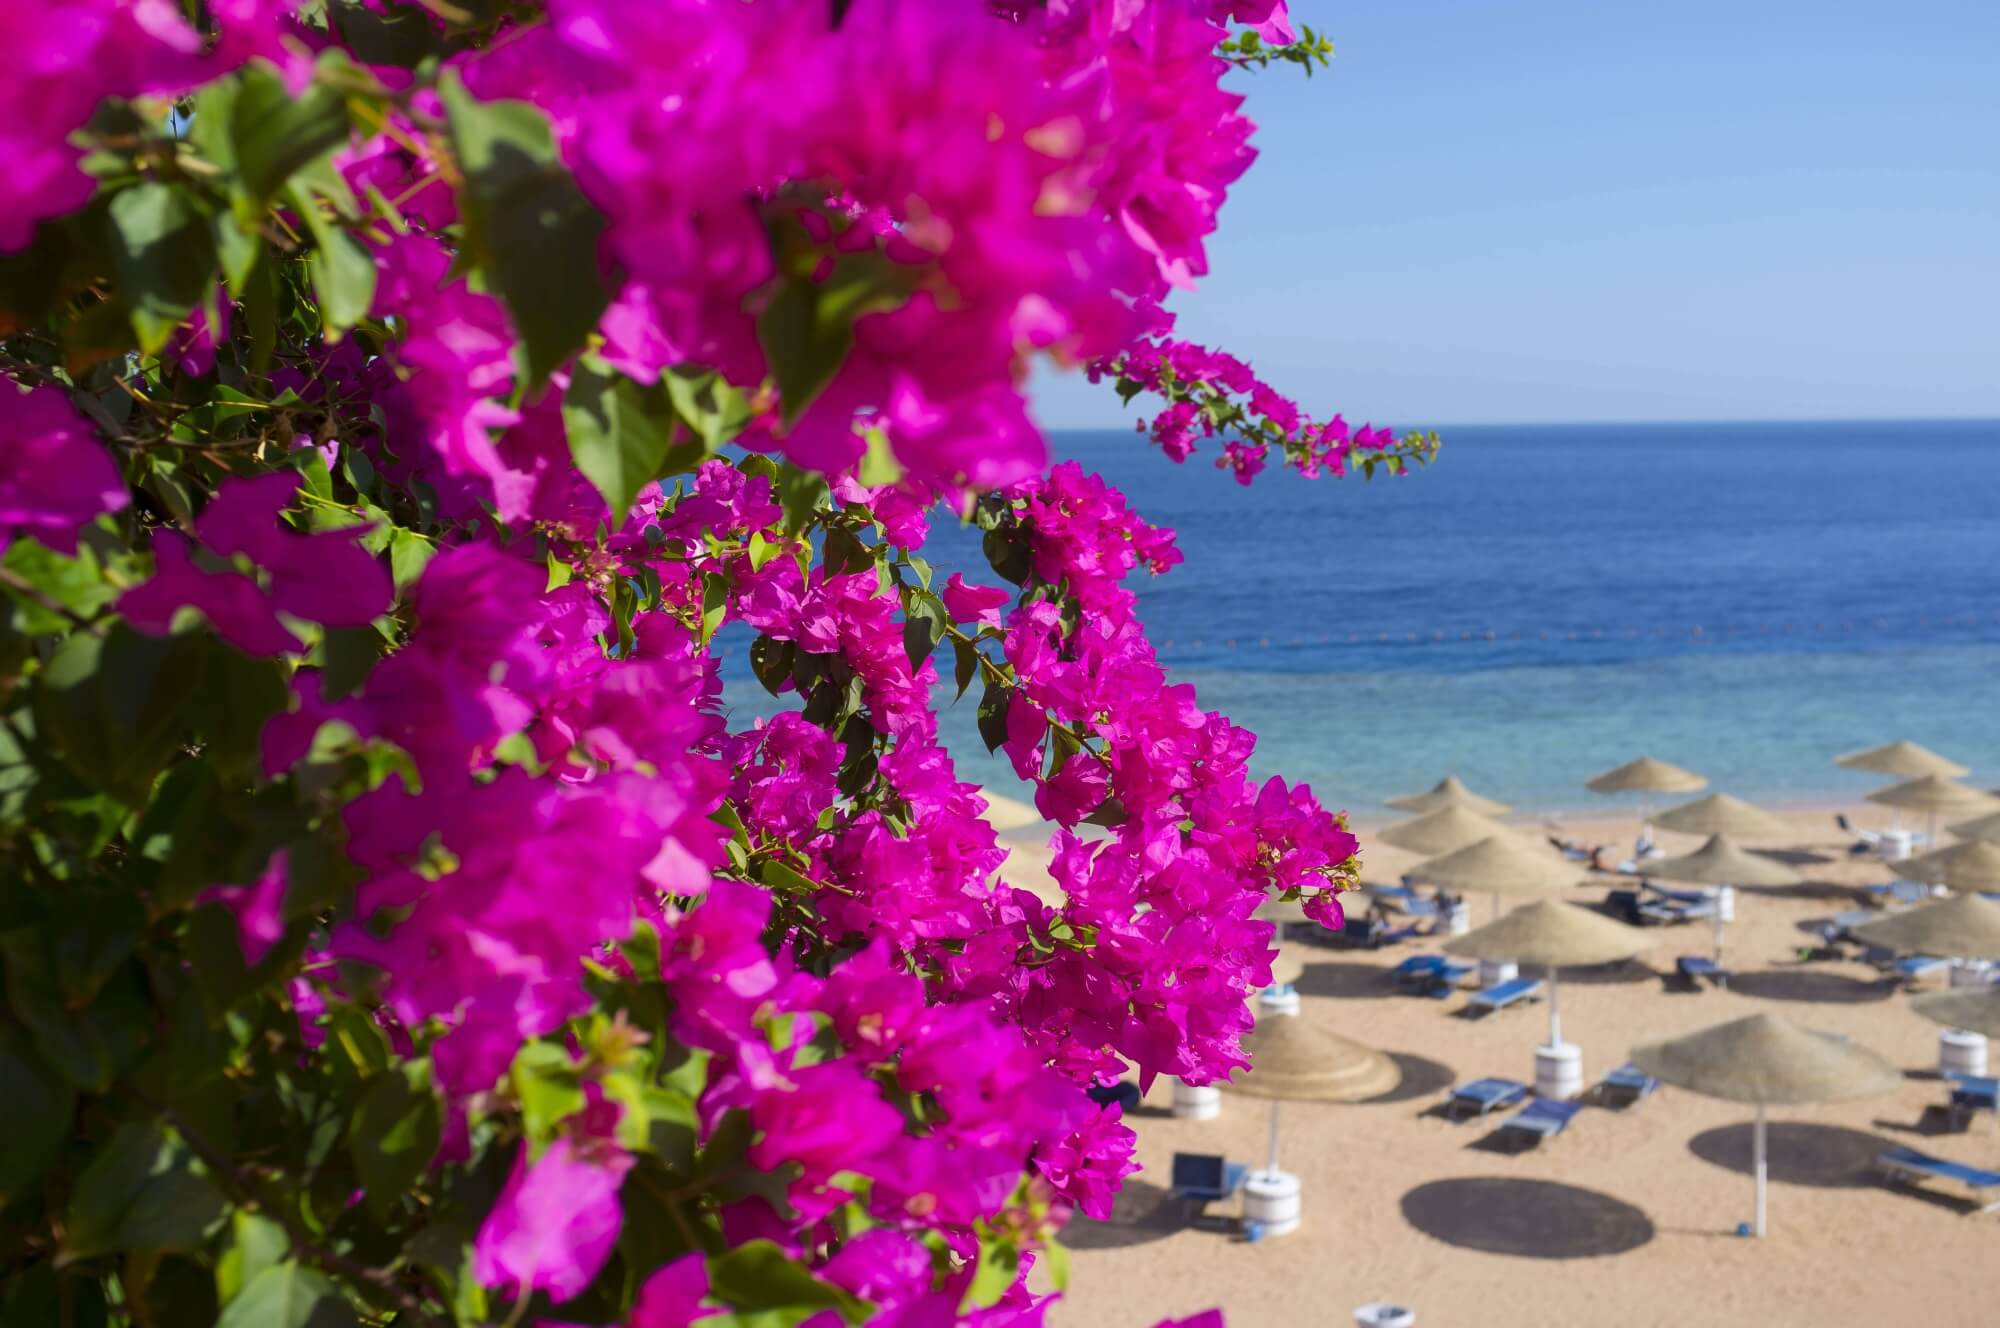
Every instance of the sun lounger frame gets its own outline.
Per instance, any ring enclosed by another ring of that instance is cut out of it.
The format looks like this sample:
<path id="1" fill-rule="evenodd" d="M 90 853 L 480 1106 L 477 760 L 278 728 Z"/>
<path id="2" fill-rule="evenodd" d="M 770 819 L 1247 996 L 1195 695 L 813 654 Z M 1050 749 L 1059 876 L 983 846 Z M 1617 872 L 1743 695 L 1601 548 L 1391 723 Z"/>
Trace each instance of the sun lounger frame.
<path id="1" fill-rule="evenodd" d="M 1975 1208 L 1967 1215 L 1984 1215 L 2000 1210 L 2000 1174 L 1928 1155 L 1909 1148 L 1896 1148 L 1878 1155 L 1877 1165 L 1889 1180 L 1912 1185 L 1925 1180 L 1949 1181 L 1970 1192 Z"/>

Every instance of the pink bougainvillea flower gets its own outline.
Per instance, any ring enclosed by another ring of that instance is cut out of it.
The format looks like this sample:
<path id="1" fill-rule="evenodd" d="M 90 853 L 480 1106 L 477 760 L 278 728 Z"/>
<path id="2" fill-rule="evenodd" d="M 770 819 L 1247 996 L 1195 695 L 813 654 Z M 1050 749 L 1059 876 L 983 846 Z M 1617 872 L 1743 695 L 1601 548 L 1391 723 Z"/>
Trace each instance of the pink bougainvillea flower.
<path id="1" fill-rule="evenodd" d="M 702 1302 L 709 1290 L 707 1271 L 700 1253 L 690 1253 L 657 1269 L 642 1286 L 628 1321 L 628 1328 L 685 1328 L 698 1320 L 721 1313 L 719 1309 L 703 1307 Z"/>
<path id="2" fill-rule="evenodd" d="M 634 1160 L 614 1145 L 598 1140 L 583 1148 L 566 1137 L 552 1142 L 540 1158 L 531 1162 L 524 1142 L 508 1181 L 477 1234 L 473 1250 L 473 1275 L 483 1284 L 516 1299 L 544 1290 L 556 1304 L 574 1297 L 590 1284 L 608 1259 L 622 1224 L 623 1211 L 617 1193 Z"/>
<path id="3" fill-rule="evenodd" d="M 353 528 L 302 536 L 286 530 L 278 516 L 299 486 L 293 472 L 277 472 L 255 478 L 226 480 L 195 524 L 195 533 L 212 555 L 243 555 L 262 568 L 270 585 L 267 591 L 243 573 L 232 570 L 209 571 L 195 563 L 186 540 L 172 530 L 155 532 L 155 576 L 121 596 L 117 607 L 133 627 L 154 635 L 166 635 L 179 608 L 195 607 L 222 638 L 248 655 L 265 656 L 300 650 L 304 644 L 277 618 L 278 611 L 331 626 L 363 626 L 389 607 L 394 595 L 387 568 L 355 543 L 365 531 Z"/>
<path id="4" fill-rule="evenodd" d="M 250 577 L 235 571 L 210 572 L 193 563 L 188 541 L 175 532 L 162 530 L 154 534 L 155 573 L 149 580 L 125 592 L 117 602 L 118 610 L 132 627 L 152 635 L 168 635 L 177 612 L 184 607 L 196 609 L 222 639 L 248 656 L 267 657 L 303 649 L 303 643 L 278 620 L 275 609 Z"/>
<path id="5" fill-rule="evenodd" d="M 277 609 L 303 619 L 337 627 L 363 626 L 388 609 L 393 599 L 393 586 L 386 566 L 357 543 L 368 527 L 352 527 L 310 534 L 293 533 L 279 518 L 299 488 L 297 476 L 286 471 L 258 477 L 226 481 L 195 524 L 195 532 L 204 545 L 219 555 L 245 554 L 269 575 L 271 600 Z"/>
<path id="6" fill-rule="evenodd" d="M 966 582 L 962 574 L 953 572 L 948 579 L 941 596 L 946 609 L 955 622 L 1000 627 L 1000 611 L 1014 596 L 1001 588 L 972 585 Z"/>
<path id="7" fill-rule="evenodd" d="M 75 554 L 77 530 L 102 514 L 123 509 L 130 501 L 116 466 L 61 388 L 51 386 L 27 387 L 0 376 L 0 553 L 4 553 L 14 537 L 28 536 L 61 553 Z"/>
<path id="8" fill-rule="evenodd" d="M 282 913 L 287 883 L 287 855 L 281 850 L 273 855 L 264 872 L 252 884 L 237 886 L 211 886 L 201 893 L 197 902 L 220 902 L 234 914 L 246 965 L 259 964 L 283 933 L 284 925 Z"/>

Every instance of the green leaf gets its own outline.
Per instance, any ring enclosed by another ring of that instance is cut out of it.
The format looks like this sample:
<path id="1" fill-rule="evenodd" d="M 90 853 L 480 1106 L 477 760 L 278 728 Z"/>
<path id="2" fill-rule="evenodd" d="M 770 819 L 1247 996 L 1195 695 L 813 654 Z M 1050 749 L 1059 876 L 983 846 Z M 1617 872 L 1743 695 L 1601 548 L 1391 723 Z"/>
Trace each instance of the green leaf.
<path id="1" fill-rule="evenodd" d="M 314 246 L 308 261 L 323 326 L 328 340 L 336 340 L 365 317 L 373 301 L 378 271 L 372 257 L 358 239 L 325 217 L 311 192 L 295 182 L 285 187 L 284 193 L 313 236 Z"/>
<path id="2" fill-rule="evenodd" d="M 40 1054 L 80 1090 L 104 1093 L 118 1074 L 140 1058 L 154 1033 L 155 1013 L 135 962 L 128 962 L 109 978 L 88 1002 L 73 1006 L 65 1000 L 55 967 L 57 946 L 51 927 L 35 927 L 0 933 L 0 953 L 4 953 L 8 1012 L 28 1029 Z"/>
<path id="3" fill-rule="evenodd" d="M 291 697 L 282 669 L 276 661 L 246 657 L 208 633 L 201 634 L 208 647 L 208 658 L 202 684 L 195 694 L 188 715 L 203 742 L 205 752 L 225 772 L 252 774 L 260 757 L 260 737 L 267 720 L 286 710 Z"/>
<path id="4" fill-rule="evenodd" d="M 872 427 L 865 431 L 866 449 L 859 468 L 858 480 L 863 485 L 872 487 L 895 484 L 901 481 L 905 470 L 896 457 L 884 429 Z"/>
<path id="5" fill-rule="evenodd" d="M 511 1083 L 522 1113 L 523 1124 L 530 1139 L 539 1147 L 547 1142 L 564 1119 L 583 1110 L 586 1104 L 579 1071 L 564 1048 L 554 1043 L 537 1041 L 525 1044 L 516 1055 L 511 1071 Z"/>
<path id="6" fill-rule="evenodd" d="M 1011 1241 L 1003 1240 L 996 1241 L 989 1238 L 981 1241 L 978 1264 L 973 1279 L 967 1287 L 961 1305 L 961 1312 L 989 1307 L 995 1304 L 1019 1276 L 1020 1252 Z"/>
<path id="7" fill-rule="evenodd" d="M 816 1279 L 806 1268 L 788 1258 L 775 1243 L 765 1240 L 752 1240 L 708 1261 L 710 1296 L 737 1309 L 737 1323 L 764 1328 L 788 1328 L 826 1309 L 836 1309 L 848 1323 L 859 1323 L 867 1318 L 871 1308 L 842 1289 Z"/>
<path id="8" fill-rule="evenodd" d="M 321 685 L 326 699 L 332 701 L 344 699 L 359 690 L 367 675 L 383 655 L 387 644 L 379 631 L 370 624 L 359 627 L 327 629 L 321 643 L 323 666 Z"/>
<path id="9" fill-rule="evenodd" d="M 704 577 L 700 639 L 704 647 L 714 636 L 726 618 L 730 586 L 728 578 L 720 574 L 709 574 Z"/>
<path id="10" fill-rule="evenodd" d="M 795 660 L 795 647 L 793 643 L 776 641 L 767 636 L 760 635 L 753 641 L 750 651 L 750 660 L 754 675 L 772 696 L 780 695 L 784 687 L 790 680 Z"/>
<path id="11" fill-rule="evenodd" d="M 749 420 L 750 412 L 747 396 L 713 371 L 698 371 L 686 366 L 676 366 L 665 371 L 663 381 L 674 409 L 691 430 L 712 452 L 736 437 Z"/>
<path id="12" fill-rule="evenodd" d="M 105 577 L 99 559 L 88 543 L 80 542 L 75 557 L 60 555 L 31 538 L 16 539 L 6 551 L 2 566 L 78 616 L 88 620 L 120 593 Z M 68 631 L 69 621 L 26 596 L 15 598 L 8 592 L 15 606 L 14 619 L 19 629 L 29 635 L 50 634 Z"/>
<path id="13" fill-rule="evenodd" d="M 428 1087 L 413 1085 L 401 1069 L 394 1069 L 377 1077 L 364 1092 L 349 1137 L 350 1150 L 363 1184 L 364 1200 L 372 1212 L 385 1219 L 399 1207 L 404 1194 L 423 1174 L 437 1153 L 440 1136 L 440 1112 L 437 1097 Z"/>
<path id="14" fill-rule="evenodd" d="M 873 253 L 838 256 L 824 276 L 815 280 L 814 271 L 824 261 L 816 257 L 804 270 L 787 273 L 758 317 L 757 333 L 781 397 L 783 419 L 787 427 L 795 423 L 838 373 L 853 345 L 855 322 L 864 315 L 895 308 L 905 300 L 913 280 L 913 269 Z"/>
<path id="15" fill-rule="evenodd" d="M 244 193 L 236 200 L 236 214 L 245 229 L 253 231 L 262 223 L 265 212 L 291 177 L 308 163 L 346 142 L 351 130 L 346 100 L 326 86 L 314 82 L 296 99 L 289 92 L 282 77 L 270 65 L 246 64 L 239 75 L 240 86 L 230 108 L 230 131 L 237 172 Z"/>
<path id="16" fill-rule="evenodd" d="M 250 335 L 250 354 L 248 367 L 253 374 L 262 376 L 267 370 L 275 350 L 280 306 L 281 284 L 276 257 L 264 254 L 248 273 L 239 293 L 242 302 L 244 319 Z"/>
<path id="17" fill-rule="evenodd" d="M 65 1006 L 76 1010 L 87 1006 L 110 978 L 138 948 L 144 938 L 147 921 L 144 907 L 133 891 L 84 883 L 72 883 L 70 887 L 48 896 L 48 934 L 54 938 L 52 965 Z"/>
<path id="18" fill-rule="evenodd" d="M 955 666 L 954 675 L 957 691 L 957 698 L 962 699 L 978 671 L 979 653 L 974 643 L 959 637 L 954 637 Z"/>
<path id="19" fill-rule="evenodd" d="M 290 1248 L 289 1238 L 277 1221 L 239 1209 L 231 1213 L 231 1239 L 229 1247 L 216 1261 L 215 1272 L 217 1298 L 224 1303 L 234 1300 L 249 1283 L 282 1260 Z"/>
<path id="20" fill-rule="evenodd" d="M 606 221 L 561 164 L 546 115 L 527 101 L 475 101 L 453 71 L 447 71 L 438 89 L 446 111 L 451 139 L 466 181 L 460 196 L 468 249 L 507 304 L 525 352 L 530 386 L 538 385 L 585 343 L 612 298 L 598 263 L 598 242 Z"/>
<path id="21" fill-rule="evenodd" d="M 619 374 L 594 356 L 585 356 L 576 367 L 561 408 L 573 460 L 611 507 L 615 524 L 621 524 L 639 490 L 660 474 L 672 442 L 675 417 L 658 391 L 648 389 Z"/>
<path id="22" fill-rule="evenodd" d="M 407 529 L 398 528 L 390 538 L 389 549 L 392 574 L 396 588 L 400 590 L 414 583 L 437 551 L 435 542 Z"/>
<path id="23" fill-rule="evenodd" d="M 325 7 L 329 23 L 338 34 L 340 44 L 363 64 L 414 69 L 428 57 L 445 55 L 447 49 L 435 21 L 419 6 L 387 6 L 379 13 L 354 0 L 336 0 Z"/>
<path id="24" fill-rule="evenodd" d="M 36 680 L 34 704 L 38 728 L 67 766 L 92 784 L 135 805 L 144 801 L 152 780 L 185 725 L 187 704 L 200 687 L 207 661 L 206 643 L 198 633 L 159 638 L 142 635 L 120 624 L 103 638 L 80 632 L 67 639 Z"/>
<path id="25" fill-rule="evenodd" d="M 116 285 L 142 352 L 158 353 L 173 331 L 212 290 L 217 277 L 217 256 L 207 216 L 190 192 L 175 186 L 148 180 L 114 193 L 107 212 Z"/>
<path id="26" fill-rule="evenodd" d="M 209 1179 L 195 1172 L 184 1146 L 148 1121 L 122 1125 L 79 1177 L 69 1205 L 63 1245 L 67 1255 L 79 1258 L 114 1250 L 193 1250 L 200 1247 L 205 1231 L 223 1215 L 228 1205 Z"/>
<path id="27" fill-rule="evenodd" d="M 0 1209 L 25 1193 L 57 1159 L 72 1122 L 76 1095 L 70 1083 L 49 1066 L 20 1031 L 0 1025 L 0 1137 L 6 1141 L 0 1149 Z"/>
<path id="28" fill-rule="evenodd" d="M 1041 1261 L 1048 1274 L 1051 1286 L 1058 1292 L 1067 1291 L 1070 1279 L 1070 1250 L 1056 1239 L 1048 1239 L 1041 1249 Z"/>
<path id="29" fill-rule="evenodd" d="M 996 680 L 988 683 L 978 708 L 977 717 L 978 731 L 989 753 L 998 750 L 1007 739 L 1007 716 L 1011 693 L 1003 684 Z"/>
<path id="30" fill-rule="evenodd" d="M 830 492 L 823 476 L 815 472 L 787 464 L 780 469 L 777 485 L 780 502 L 784 511 L 787 531 L 795 533 L 804 529 L 811 520 L 820 502 Z"/>
<path id="31" fill-rule="evenodd" d="M 228 1303 L 215 1328 L 357 1328 L 359 1321 L 353 1310 L 332 1283 L 321 1274 L 289 1260 L 267 1268 L 246 1284 L 241 1293 Z"/>

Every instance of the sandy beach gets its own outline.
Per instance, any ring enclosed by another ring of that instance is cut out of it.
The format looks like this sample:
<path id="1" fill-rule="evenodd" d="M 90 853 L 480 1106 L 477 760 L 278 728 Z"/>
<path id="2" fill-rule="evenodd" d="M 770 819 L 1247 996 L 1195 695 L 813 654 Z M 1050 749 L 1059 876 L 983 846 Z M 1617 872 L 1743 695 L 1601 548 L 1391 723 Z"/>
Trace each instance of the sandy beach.
<path id="1" fill-rule="evenodd" d="M 1875 858 L 1849 858 L 1829 807 L 1782 813 L 1797 833 L 1782 855 L 1809 883 L 1799 887 L 1742 890 L 1725 941 L 1731 988 L 1686 991 L 1670 977 L 1676 955 L 1708 953 L 1708 923 L 1650 929 L 1658 944 L 1636 961 L 1601 971 L 1566 971 L 1561 990 L 1565 1039 L 1582 1046 L 1586 1083 L 1623 1062 L 1631 1045 L 1763 1011 L 1850 1036 L 1906 1072 L 1893 1095 L 1845 1105 L 1774 1109 L 1770 1134 L 1770 1235 L 1758 1241 L 1733 1234 L 1752 1215 L 1751 1108 L 1667 1088 L 1625 1111 L 1589 1106 L 1561 1136 L 1525 1153 L 1496 1148 L 1489 1123 L 1450 1124 L 1438 1111 L 1451 1084 L 1493 1074 L 1533 1082 L 1533 1047 L 1547 1036 L 1546 1006 L 1525 1004 L 1478 1019 L 1462 1017 L 1463 994 L 1442 1001 L 1398 994 L 1386 973 L 1402 958 L 1437 948 L 1423 938 L 1372 951 L 1308 947 L 1300 1016 L 1395 1056 L 1404 1082 L 1384 1098 L 1354 1106 L 1287 1104 L 1280 1163 L 1304 1181 L 1304 1226 L 1253 1246 L 1234 1233 L 1235 1200 L 1219 1204 L 1196 1226 L 1164 1191 L 1175 1151 L 1211 1152 L 1262 1165 L 1268 1104 L 1225 1092 L 1220 1119 L 1194 1122 L 1170 1117 L 1171 1083 L 1162 1079 L 1133 1118 L 1141 1163 L 1110 1222 L 1073 1221 L 1065 1235 L 1074 1252 L 1071 1290 L 1051 1321 L 1070 1326 L 1147 1323 L 1220 1305 L 1234 1328 L 1351 1324 L 1354 1307 L 1382 1299 L 1413 1308 L 1421 1325 L 1886 1323 L 1918 1313 L 1928 1325 L 1976 1325 L 2000 1321 L 1997 1217 L 1970 1216 L 1960 1190 L 1889 1188 L 1876 1181 L 1872 1159 L 1898 1143 L 1979 1167 L 2000 1168 L 2000 1134 L 1990 1116 L 1955 1134 L 1945 1124 L 1946 1087 L 1935 1074 L 1939 1028 L 1908 1010 L 1906 992 L 1856 960 L 1801 959 L 1801 922 L 1864 906 L 1863 887 L 1895 876 Z M 1636 817 L 1566 820 L 1567 834 L 1629 848 L 1638 827 Z M 1392 882 L 1416 859 L 1362 833 L 1366 881 Z M 1620 883 L 1609 878 L 1567 896 L 1591 904 Z M 1668 853 L 1692 851 L 1699 838 L 1660 834 Z M 1845 808 L 1862 825 L 1880 823 L 1881 809 L 1859 804 Z M 1472 896 L 1474 926 L 1492 916 L 1491 898 Z M 1537 817 L 1513 822 L 1539 832 Z"/>

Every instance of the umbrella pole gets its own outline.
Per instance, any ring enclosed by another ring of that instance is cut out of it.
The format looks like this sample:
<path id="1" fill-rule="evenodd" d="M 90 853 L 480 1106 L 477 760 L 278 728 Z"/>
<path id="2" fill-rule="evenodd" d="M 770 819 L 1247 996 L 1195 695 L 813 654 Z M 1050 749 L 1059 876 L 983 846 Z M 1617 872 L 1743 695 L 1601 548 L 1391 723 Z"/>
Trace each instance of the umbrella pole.
<path id="1" fill-rule="evenodd" d="M 1721 909 L 1721 898 L 1719 890 L 1715 900 L 1715 910 L 1712 916 L 1713 944 L 1713 960 L 1719 966 L 1722 958 L 1723 938 L 1723 925 Z"/>
<path id="2" fill-rule="evenodd" d="M 1754 1131 L 1755 1208 L 1754 1217 L 1754 1234 L 1761 1239 L 1766 1233 L 1766 1198 L 1767 1176 L 1766 1149 L 1766 1124 L 1764 1103 L 1758 1102 Z"/>
<path id="3" fill-rule="evenodd" d="M 1277 1173 L 1280 1101 L 1274 1098 L 1271 1103 L 1268 1144 L 1266 1175 L 1271 1176 Z"/>
<path id="4" fill-rule="evenodd" d="M 1549 966 L 1548 974 L 1550 1046 L 1552 1050 L 1562 1046 L 1558 994 L 1558 969 L 1554 966 Z"/>

